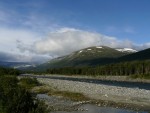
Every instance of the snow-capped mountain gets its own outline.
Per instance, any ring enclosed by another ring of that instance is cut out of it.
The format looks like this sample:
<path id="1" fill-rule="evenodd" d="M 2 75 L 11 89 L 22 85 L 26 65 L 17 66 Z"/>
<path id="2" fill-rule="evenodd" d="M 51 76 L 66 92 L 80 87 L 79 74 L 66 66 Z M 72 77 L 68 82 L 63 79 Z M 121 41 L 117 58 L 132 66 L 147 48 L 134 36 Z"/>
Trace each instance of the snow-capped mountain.
<path id="1" fill-rule="evenodd" d="M 115 49 L 118 51 L 123 52 L 127 52 L 134 53 L 139 51 L 129 48 L 124 48 L 122 49 Z"/>
<path id="2" fill-rule="evenodd" d="M 121 52 L 113 48 L 108 47 L 104 46 L 94 46 L 92 47 L 84 48 L 80 50 L 73 52 L 71 54 L 61 57 L 56 58 L 51 60 L 50 61 L 45 63 L 38 66 L 36 66 L 40 68 L 38 69 L 44 68 L 45 70 L 48 66 L 48 68 L 53 67 L 62 67 L 79 66 L 86 66 L 95 65 L 104 64 L 108 62 L 113 61 L 113 59 L 115 59 L 122 56 L 127 55 L 132 53 L 128 52 Z"/>
<path id="3" fill-rule="evenodd" d="M 72 53 L 68 55 L 56 58 L 49 61 L 43 64 L 38 65 L 37 64 L 35 68 L 31 68 L 29 69 L 36 70 L 45 70 L 50 68 L 54 68 L 71 67 L 80 67 L 85 66 L 83 67 L 90 66 L 105 65 L 120 62 L 124 62 L 128 61 L 141 60 L 150 59 L 150 49 L 143 50 L 138 52 L 136 50 L 128 48 L 118 49 L 116 49 L 104 46 L 92 46 L 94 47 L 90 47 L 79 50 Z"/>

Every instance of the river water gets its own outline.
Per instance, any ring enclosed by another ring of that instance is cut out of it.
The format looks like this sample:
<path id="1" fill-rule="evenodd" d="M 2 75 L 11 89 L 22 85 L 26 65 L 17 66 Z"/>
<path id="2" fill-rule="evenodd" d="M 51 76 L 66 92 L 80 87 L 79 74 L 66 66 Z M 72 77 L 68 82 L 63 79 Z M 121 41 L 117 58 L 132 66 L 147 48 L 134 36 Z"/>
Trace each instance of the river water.
<path id="1" fill-rule="evenodd" d="M 135 82 L 120 81 L 113 81 L 107 80 L 103 80 L 88 78 L 79 78 L 65 77 L 62 76 L 62 77 L 58 75 L 59 76 L 49 76 L 39 75 L 41 76 L 27 75 L 31 77 L 41 78 L 54 79 L 65 80 L 74 81 L 85 82 L 90 83 L 101 84 L 113 86 L 127 87 L 130 88 L 137 88 L 141 89 L 150 90 L 150 83 Z M 20 75 L 23 76 L 27 76 L 25 73 L 24 75 Z"/>
<path id="2" fill-rule="evenodd" d="M 145 112 L 139 111 L 140 112 L 135 111 L 120 109 L 119 109 L 108 107 L 99 107 L 95 105 L 89 104 L 84 104 L 86 105 L 82 105 L 79 109 L 82 109 L 80 110 L 84 109 L 86 111 L 70 111 L 72 112 L 61 111 L 51 112 L 54 113 L 147 113 L 149 112 Z"/>
<path id="3" fill-rule="evenodd" d="M 94 104 L 82 104 L 75 107 L 72 106 L 77 102 L 74 102 L 70 100 L 66 100 L 59 97 L 59 98 L 51 96 L 49 96 L 45 94 L 38 94 L 37 97 L 39 99 L 46 101 L 46 103 L 47 103 L 51 106 L 52 106 L 56 109 L 60 109 L 53 112 L 49 112 L 52 113 L 147 113 L 149 112 L 140 111 L 136 112 L 138 111 L 127 110 L 129 109 L 124 109 L 109 107 L 100 107 Z M 62 109 L 66 109 L 67 107 L 67 110 L 60 110 Z M 74 108 L 76 109 L 72 109 L 72 107 Z M 70 110 L 69 108 L 70 106 Z"/>
<path id="4" fill-rule="evenodd" d="M 59 77 L 55 76 L 36 76 L 28 75 L 31 77 L 43 78 L 52 79 L 57 79 L 64 80 L 77 81 L 90 83 L 101 84 L 109 85 L 114 86 L 118 86 L 132 88 L 136 88 L 150 90 L 150 83 L 145 83 L 131 82 L 127 82 L 111 81 L 103 80 L 93 79 L 79 78 L 63 77 L 57 76 Z M 72 110 L 68 112 L 63 110 L 57 110 L 54 112 L 51 113 L 150 113 L 150 112 L 140 111 L 136 112 L 138 111 L 134 111 L 127 109 L 123 109 L 108 107 L 100 107 L 96 105 L 92 104 L 83 104 L 79 106 L 78 105 L 78 110 Z M 71 105 L 73 103 L 70 101 L 61 99 L 60 101 L 58 98 L 48 96 L 44 94 L 39 94 L 38 97 L 40 100 L 41 98 L 45 100 L 46 101 L 47 99 L 49 104 L 54 104 L 60 107 L 61 106 L 65 107 L 65 108 L 69 107 L 67 108 L 71 107 L 67 105 Z M 67 106 L 62 106 L 65 105 Z"/>

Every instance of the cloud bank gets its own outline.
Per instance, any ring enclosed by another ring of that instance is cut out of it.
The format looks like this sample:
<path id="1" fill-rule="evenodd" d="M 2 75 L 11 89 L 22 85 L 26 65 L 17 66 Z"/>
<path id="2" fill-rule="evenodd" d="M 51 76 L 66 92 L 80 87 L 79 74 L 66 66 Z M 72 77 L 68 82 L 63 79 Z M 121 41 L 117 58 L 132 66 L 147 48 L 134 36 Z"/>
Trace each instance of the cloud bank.
<path id="1" fill-rule="evenodd" d="M 15 3 L 15 8 L 12 3 L 11 5 L 4 2 L 0 1 L 0 59 L 4 61 L 21 61 L 30 62 L 34 61 L 38 62 L 45 61 L 52 58 L 65 55 L 77 50 L 88 47 L 93 46 L 108 46 L 114 48 L 122 48 L 126 47 L 131 48 L 138 50 L 147 49 L 145 48 L 150 48 L 150 42 L 143 44 L 136 44 L 128 39 L 124 40 L 120 40 L 119 37 L 114 37 L 105 35 L 100 33 L 83 30 L 73 28 L 63 27 L 66 26 L 77 26 L 80 28 L 85 28 L 86 24 L 84 25 L 75 21 L 73 17 L 73 12 L 64 10 L 47 10 L 46 12 L 45 2 L 38 1 L 36 2 L 19 2 Z M 122 34 L 127 33 L 134 34 L 135 32 L 134 27 L 128 26 L 122 27 L 124 28 L 119 28 L 114 26 L 110 26 L 105 30 L 109 33 L 116 33 L 116 34 L 121 32 Z M 17 10 L 21 8 L 24 10 Z M 47 36 L 44 35 L 49 32 Z M 70 22 L 73 23 L 74 24 L 70 24 Z M 89 28 L 91 26 L 86 26 Z M 104 29 L 106 28 L 101 28 Z M 48 15 L 47 12 L 48 11 Z"/>
<path id="2" fill-rule="evenodd" d="M 50 58 L 50 57 L 43 55 L 27 55 L 17 54 L 5 52 L 0 52 L 0 63 L 1 61 L 4 62 L 23 62 L 38 63 L 43 63 L 49 60 Z"/>
<path id="3" fill-rule="evenodd" d="M 139 45 L 135 44 L 129 40 L 120 40 L 114 37 L 104 35 L 99 33 L 87 31 L 77 29 L 69 28 L 62 28 L 55 31 L 49 33 L 49 34 L 47 37 L 33 43 L 32 45 L 28 46 L 24 44 L 21 43 L 20 46 L 18 43 L 18 48 L 22 51 L 29 51 L 38 54 L 48 54 L 53 57 L 55 57 L 65 55 L 77 50 L 88 47 L 93 46 L 108 46 L 114 48 L 126 48 L 124 47 L 132 48 L 137 50 L 141 50 L 150 47 L 150 43 L 143 44 Z"/>
<path id="4" fill-rule="evenodd" d="M 25 45 L 30 47 L 33 43 L 39 40 L 40 40 L 40 36 L 34 32 L 26 30 L 27 29 L 18 29 L 4 28 L 0 28 L 0 61 L 4 61 L 17 62 L 41 62 L 46 61 L 52 57 L 46 55 L 42 55 L 36 54 L 26 51 L 21 51 L 20 46 L 18 50 L 18 44 L 21 44 L 23 41 L 23 46 L 25 43 Z"/>
<path id="5" fill-rule="evenodd" d="M 43 62 L 53 58 L 69 54 L 72 52 L 88 47 L 93 46 L 108 46 L 114 48 L 132 48 L 138 50 L 147 49 L 145 48 L 150 48 L 150 43 L 141 44 L 141 45 L 136 44 L 129 40 L 120 40 L 115 37 L 109 36 L 104 35 L 99 33 L 82 30 L 71 28 L 64 27 L 56 30 L 52 30 L 45 38 L 40 36 L 40 35 L 32 31 L 29 31 L 25 29 L 16 29 L 0 28 L 0 51 L 1 61 L 13 61 L 34 62 Z"/>

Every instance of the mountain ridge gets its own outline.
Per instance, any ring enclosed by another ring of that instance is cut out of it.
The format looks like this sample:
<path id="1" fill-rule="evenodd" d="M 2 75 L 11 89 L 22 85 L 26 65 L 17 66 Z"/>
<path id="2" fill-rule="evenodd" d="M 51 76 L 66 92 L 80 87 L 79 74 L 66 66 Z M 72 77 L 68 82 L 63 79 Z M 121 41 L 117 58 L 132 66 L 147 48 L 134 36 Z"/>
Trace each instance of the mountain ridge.
<path id="1" fill-rule="evenodd" d="M 49 68 L 53 68 L 68 67 L 89 66 L 101 65 L 106 64 L 111 62 L 111 63 L 115 62 L 116 59 L 120 57 L 125 56 L 129 54 L 137 52 L 135 51 L 137 50 L 129 49 L 133 51 L 119 51 L 115 49 L 117 48 L 112 48 L 105 46 L 91 46 L 93 47 L 89 47 L 81 49 L 77 51 L 71 53 L 71 54 L 64 56 L 53 59 L 48 62 L 47 62 L 43 64 L 38 65 L 36 68 L 41 69 L 46 68 L 44 69 Z"/>
<path id="2" fill-rule="evenodd" d="M 119 48 L 119 50 L 116 48 L 112 48 L 105 46 L 91 46 L 93 47 L 89 47 L 81 49 L 77 51 L 72 52 L 72 53 L 65 56 L 60 56 L 62 57 L 55 58 L 49 61 L 42 64 L 38 64 L 30 66 L 28 66 L 32 64 L 25 64 L 19 69 L 26 70 L 38 70 L 40 71 L 45 70 L 50 68 L 54 68 L 71 67 L 79 67 L 94 66 L 110 64 L 122 62 L 145 60 L 150 59 L 150 48 L 148 49 L 143 50 L 138 52 L 135 50 L 128 48 Z M 18 67 L 16 68 L 19 68 L 19 64 Z"/>

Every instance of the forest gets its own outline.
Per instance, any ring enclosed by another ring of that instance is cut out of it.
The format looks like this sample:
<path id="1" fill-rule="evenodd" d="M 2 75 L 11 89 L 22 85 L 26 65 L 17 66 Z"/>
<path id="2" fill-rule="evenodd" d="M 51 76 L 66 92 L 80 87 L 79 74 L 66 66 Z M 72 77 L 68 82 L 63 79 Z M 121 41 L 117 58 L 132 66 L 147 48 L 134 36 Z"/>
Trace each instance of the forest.
<path id="1" fill-rule="evenodd" d="M 101 66 L 91 67 L 73 67 L 57 68 L 53 68 L 47 69 L 46 73 L 53 74 L 57 74 L 74 75 L 89 75 L 96 76 L 111 75 L 116 76 L 114 75 L 120 76 L 125 75 L 130 76 L 136 78 L 140 77 L 141 78 L 150 78 L 150 60 L 145 60 L 143 61 L 139 61 L 125 62 L 110 64 Z"/>
<path id="2" fill-rule="evenodd" d="M 12 68 L 8 68 L 0 67 L 0 76 L 5 75 L 18 75 L 22 72 L 20 71 Z"/>
<path id="3" fill-rule="evenodd" d="M 30 92 L 29 89 L 40 84 L 38 82 L 35 78 L 26 78 L 18 79 L 17 76 L 22 72 L 15 69 L 0 67 L 0 113 L 47 113 L 47 110 L 45 105 L 34 97 L 36 96 Z M 116 76 L 116 75 L 123 76 L 125 75 L 134 78 L 143 78 L 150 79 L 150 60 L 145 60 L 143 61 L 139 61 L 125 62 L 110 64 L 101 66 L 89 67 L 69 67 L 48 69 L 43 73 L 54 74 L 74 75 L 78 75 L 97 76 L 105 76 L 109 75 Z"/>

